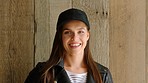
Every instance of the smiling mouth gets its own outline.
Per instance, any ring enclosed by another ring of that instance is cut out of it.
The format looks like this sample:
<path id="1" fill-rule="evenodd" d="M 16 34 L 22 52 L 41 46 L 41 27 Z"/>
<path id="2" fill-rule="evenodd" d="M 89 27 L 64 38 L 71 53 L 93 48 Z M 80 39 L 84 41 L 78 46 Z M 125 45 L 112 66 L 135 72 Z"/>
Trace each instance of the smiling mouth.
<path id="1" fill-rule="evenodd" d="M 77 47 L 81 45 L 82 44 L 68 44 L 72 47 Z"/>

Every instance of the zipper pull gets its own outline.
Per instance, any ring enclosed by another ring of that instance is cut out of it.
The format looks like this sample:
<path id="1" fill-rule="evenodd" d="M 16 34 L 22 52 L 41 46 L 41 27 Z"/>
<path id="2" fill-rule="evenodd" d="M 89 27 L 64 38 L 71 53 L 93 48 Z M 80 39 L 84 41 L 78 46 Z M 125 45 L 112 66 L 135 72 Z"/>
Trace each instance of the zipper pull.
<path id="1" fill-rule="evenodd" d="M 53 66 L 53 70 L 52 68 L 53 72 L 54 83 L 58 83 L 57 82 L 55 78 L 55 71 Z"/>

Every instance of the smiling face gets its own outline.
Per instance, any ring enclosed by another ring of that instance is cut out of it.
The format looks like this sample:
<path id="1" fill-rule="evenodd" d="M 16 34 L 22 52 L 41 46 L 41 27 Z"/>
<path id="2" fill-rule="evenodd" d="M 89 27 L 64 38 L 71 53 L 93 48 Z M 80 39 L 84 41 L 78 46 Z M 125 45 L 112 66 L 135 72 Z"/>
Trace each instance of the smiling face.
<path id="1" fill-rule="evenodd" d="M 86 27 L 85 23 L 82 22 L 77 20 L 72 20 L 74 21 L 71 21 L 67 23 L 63 26 L 62 39 L 64 48 L 66 51 L 66 53 L 71 54 L 85 53 L 84 52 L 84 50 L 86 46 L 87 42 L 89 38 L 89 31 L 87 29 L 87 25 Z"/>

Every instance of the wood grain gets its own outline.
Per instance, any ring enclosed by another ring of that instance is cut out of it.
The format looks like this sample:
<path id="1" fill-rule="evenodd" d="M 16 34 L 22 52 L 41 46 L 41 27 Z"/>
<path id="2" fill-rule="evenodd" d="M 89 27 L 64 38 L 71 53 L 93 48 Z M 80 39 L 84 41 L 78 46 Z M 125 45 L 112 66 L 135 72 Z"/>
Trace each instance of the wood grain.
<path id="1" fill-rule="evenodd" d="M 146 38 L 145 36 L 146 40 L 145 44 L 146 42 L 146 60 L 145 58 L 146 62 L 146 83 L 148 83 L 148 0 L 146 0 Z"/>
<path id="2" fill-rule="evenodd" d="M 59 14 L 64 10 L 71 7 L 71 0 L 59 0 L 61 1 L 57 0 L 36 0 L 35 3 L 36 4 L 35 7 L 35 15 L 36 29 L 35 42 L 36 42 L 35 46 L 36 44 L 35 53 L 35 64 L 37 64 L 39 62 L 48 60 L 48 58 L 49 58 L 52 47 L 53 42 L 55 34 L 57 19 Z"/>
<path id="3" fill-rule="evenodd" d="M 110 70 L 113 76 L 114 83 L 148 83 L 148 3 L 147 5 L 148 0 L 0 0 L 0 64 L 1 62 L 0 69 L 0 83 L 23 83 L 29 73 L 36 64 L 41 61 L 45 61 L 49 58 L 53 42 L 54 37 L 56 30 L 56 24 L 58 16 L 62 11 L 72 7 L 77 8 L 84 10 L 87 14 L 90 22 L 91 28 L 90 32 L 91 32 L 90 46 L 92 53 L 94 59 L 98 62 L 110 68 Z"/>
<path id="4" fill-rule="evenodd" d="M 145 44 L 145 17 L 146 19 L 145 10 L 145 0 L 140 0 L 142 1 L 136 0 L 119 0 L 121 1 L 115 0 L 110 0 L 110 21 L 109 19 L 110 25 L 110 30 L 109 28 L 110 35 L 109 33 L 110 43 L 109 49 L 110 57 L 110 68 L 112 72 L 113 78 L 115 83 L 146 83 L 145 76 L 146 76 L 145 69 L 146 69 L 145 62 Z"/>
<path id="5" fill-rule="evenodd" d="M 44 60 L 44 61 L 48 59 L 50 48 L 50 38 L 49 40 L 50 36 L 50 32 L 49 28 L 50 24 L 49 20 L 50 12 L 49 13 L 50 5 L 49 3 L 51 2 L 48 0 L 35 0 L 35 34 L 36 32 L 35 37 L 35 58 L 34 56 L 35 60 L 35 66 L 36 64 L 37 63 Z"/>
<path id="6" fill-rule="evenodd" d="M 34 48 L 33 44 L 34 28 L 33 16 L 34 6 L 33 0 L 0 0 L 0 64 L 1 62 L 0 69 L 0 83 L 23 83 L 28 74 L 28 72 L 32 69 L 33 65 Z"/>

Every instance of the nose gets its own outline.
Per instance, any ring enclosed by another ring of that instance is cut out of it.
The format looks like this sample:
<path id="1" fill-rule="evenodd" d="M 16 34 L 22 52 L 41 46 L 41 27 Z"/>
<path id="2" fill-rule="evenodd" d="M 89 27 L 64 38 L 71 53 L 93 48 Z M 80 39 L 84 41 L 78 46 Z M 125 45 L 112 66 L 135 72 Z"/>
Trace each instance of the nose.
<path id="1" fill-rule="evenodd" d="M 73 33 L 71 40 L 77 40 L 78 36 L 76 33 Z"/>

